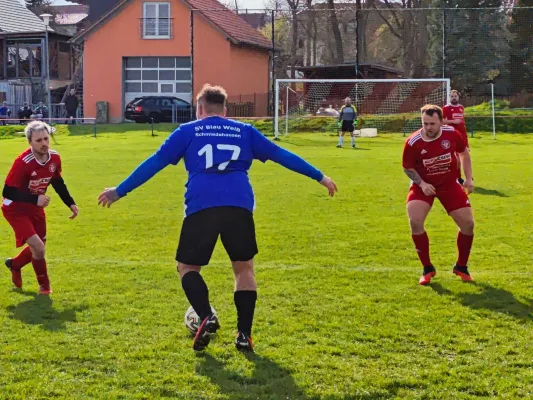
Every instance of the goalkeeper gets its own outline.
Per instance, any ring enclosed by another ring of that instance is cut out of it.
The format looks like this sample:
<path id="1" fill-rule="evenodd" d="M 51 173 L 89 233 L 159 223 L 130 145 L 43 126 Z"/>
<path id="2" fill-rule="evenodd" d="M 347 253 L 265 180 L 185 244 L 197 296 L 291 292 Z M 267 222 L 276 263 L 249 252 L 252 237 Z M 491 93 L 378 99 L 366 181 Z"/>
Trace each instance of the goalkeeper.
<path id="1" fill-rule="evenodd" d="M 339 143 L 336 148 L 342 148 L 343 144 L 344 136 L 346 132 L 350 132 L 352 148 L 356 148 L 355 141 L 355 136 L 354 131 L 357 124 L 357 108 L 351 104 L 351 100 L 349 96 L 345 100 L 345 105 L 342 106 L 339 117 L 338 126 L 340 129 Z"/>

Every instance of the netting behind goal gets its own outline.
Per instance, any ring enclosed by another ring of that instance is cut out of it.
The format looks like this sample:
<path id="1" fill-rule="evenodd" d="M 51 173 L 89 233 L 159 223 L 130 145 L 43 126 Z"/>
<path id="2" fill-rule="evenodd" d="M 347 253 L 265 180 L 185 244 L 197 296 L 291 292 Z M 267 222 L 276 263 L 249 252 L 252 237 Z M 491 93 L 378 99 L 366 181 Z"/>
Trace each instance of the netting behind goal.
<path id="1" fill-rule="evenodd" d="M 276 80 L 276 89 L 275 132 L 276 136 L 296 132 L 312 132 L 321 131 L 336 133 L 339 111 L 346 97 L 350 97 L 358 112 L 358 131 L 365 137 L 365 131 L 373 133 L 380 132 L 401 133 L 412 132 L 421 126 L 419 110 L 424 104 L 435 104 L 443 107 L 448 101 L 450 82 L 446 79 L 428 79 L 380 80 L 317 80 L 305 79 L 293 80 Z"/>

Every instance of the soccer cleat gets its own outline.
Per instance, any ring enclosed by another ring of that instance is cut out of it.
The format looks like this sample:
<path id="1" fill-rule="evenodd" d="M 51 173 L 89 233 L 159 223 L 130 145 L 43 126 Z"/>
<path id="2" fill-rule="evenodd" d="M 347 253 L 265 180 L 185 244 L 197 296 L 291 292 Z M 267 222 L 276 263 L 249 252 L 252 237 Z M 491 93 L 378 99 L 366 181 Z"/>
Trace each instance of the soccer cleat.
<path id="1" fill-rule="evenodd" d="M 252 338 L 248 335 L 245 334 L 241 332 L 239 332 L 235 341 L 235 345 L 237 349 L 237 350 L 245 352 L 254 352 Z"/>
<path id="2" fill-rule="evenodd" d="M 39 294 L 42 295 L 48 295 L 52 294 L 52 291 L 49 283 L 47 284 L 41 284 L 39 288 Z"/>
<path id="3" fill-rule="evenodd" d="M 215 315 L 211 315 L 203 320 L 193 340 L 193 349 L 196 351 L 203 351 L 207 347 L 210 342 L 211 338 L 216 332 L 220 327 L 218 319 Z"/>
<path id="4" fill-rule="evenodd" d="M 342 145 L 338 144 L 340 145 L 335 146 L 338 148 L 342 148 Z"/>
<path id="5" fill-rule="evenodd" d="M 453 269 L 454 274 L 459 276 L 462 280 L 463 281 L 468 282 L 472 281 L 472 277 L 469 273 L 468 268 L 467 266 L 462 266 L 456 265 Z"/>
<path id="6" fill-rule="evenodd" d="M 425 267 L 424 268 L 423 275 L 420 277 L 419 282 L 420 285 L 426 285 L 430 283 L 432 278 L 436 275 L 436 271 L 434 267 L 432 266 L 427 266 Z"/>
<path id="7" fill-rule="evenodd" d="M 12 267 L 12 263 L 13 259 L 9 258 L 5 260 L 5 264 L 7 268 L 11 271 L 12 278 L 12 282 L 17 288 L 21 288 L 23 284 L 22 279 L 21 272 L 20 268 L 19 270 L 14 270 Z"/>

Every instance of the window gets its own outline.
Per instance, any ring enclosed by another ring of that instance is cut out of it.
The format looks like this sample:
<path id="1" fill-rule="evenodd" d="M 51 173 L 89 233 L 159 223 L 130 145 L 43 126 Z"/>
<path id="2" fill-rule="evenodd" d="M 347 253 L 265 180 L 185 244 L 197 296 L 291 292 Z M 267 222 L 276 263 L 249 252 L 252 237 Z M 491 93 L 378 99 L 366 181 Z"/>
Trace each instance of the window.
<path id="1" fill-rule="evenodd" d="M 176 79 L 177 81 L 186 80 L 188 81 L 191 80 L 191 71 L 189 70 L 179 70 L 177 71 L 176 72 Z"/>
<path id="2" fill-rule="evenodd" d="M 142 83 L 142 92 L 145 93 L 158 93 L 158 83 L 154 82 L 155 83 Z"/>
<path id="3" fill-rule="evenodd" d="M 148 99 L 144 99 L 144 101 L 142 101 L 142 105 L 148 107 L 155 107 L 159 106 L 159 102 L 158 99 L 150 98 Z"/>
<path id="4" fill-rule="evenodd" d="M 191 83 L 176 83 L 176 93 L 190 93 L 191 91 Z"/>
<path id="5" fill-rule="evenodd" d="M 142 76 L 141 70 L 127 70 L 126 73 L 126 80 L 142 80 L 141 76 Z"/>
<path id="6" fill-rule="evenodd" d="M 170 3 L 151 3 L 144 3 L 143 22 L 143 38 L 153 39 L 170 38 Z"/>
<path id="7" fill-rule="evenodd" d="M 174 69 L 175 67 L 175 58 L 171 57 L 167 57 L 163 58 L 160 58 L 159 61 L 159 67 L 162 68 L 167 68 Z"/>
<path id="8" fill-rule="evenodd" d="M 169 81 L 174 81 L 175 79 L 175 71 L 173 70 L 160 70 L 159 73 L 159 78 L 160 80 Z"/>
<path id="9" fill-rule="evenodd" d="M 173 93 L 174 91 L 174 86 L 171 82 L 170 84 L 164 83 L 166 84 L 161 84 L 161 93 Z M 170 105 L 169 106 L 170 108 Z"/>
<path id="10" fill-rule="evenodd" d="M 142 80 L 145 81 L 158 81 L 158 71 L 156 70 L 143 70 L 142 73 Z"/>
<path id="11" fill-rule="evenodd" d="M 136 97 L 150 95 L 161 95 L 174 96 L 179 93 L 179 97 L 186 96 L 189 100 L 192 88 L 191 80 L 192 76 L 190 66 L 190 57 L 137 57 L 127 58 L 124 58 L 124 85 L 125 103 L 129 103 Z"/>
<path id="12" fill-rule="evenodd" d="M 175 105 L 179 107 L 187 107 L 188 105 L 189 104 L 184 101 L 179 99 L 173 99 L 173 101 L 174 105 Z"/>
<path id="13" fill-rule="evenodd" d="M 191 61 L 190 57 L 177 57 L 176 60 L 176 68 L 186 68 L 190 69 L 191 67 Z"/>
<path id="14" fill-rule="evenodd" d="M 141 92 L 141 83 L 129 82 L 127 83 L 126 84 L 126 88 L 125 88 L 127 92 Z"/>
<path id="15" fill-rule="evenodd" d="M 141 58 L 135 57 L 130 57 L 126 59 L 126 68 L 141 68 Z"/>

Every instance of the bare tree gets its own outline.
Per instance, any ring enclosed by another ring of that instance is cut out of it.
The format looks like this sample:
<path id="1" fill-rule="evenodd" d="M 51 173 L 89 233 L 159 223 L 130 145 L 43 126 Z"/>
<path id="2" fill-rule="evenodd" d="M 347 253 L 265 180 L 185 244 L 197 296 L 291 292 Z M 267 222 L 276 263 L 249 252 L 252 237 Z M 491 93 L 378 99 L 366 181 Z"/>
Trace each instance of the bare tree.
<path id="1" fill-rule="evenodd" d="M 243 8 L 242 2 L 241 0 L 221 0 L 218 2 L 227 8 L 234 11 L 238 13 L 240 9 L 241 10 L 245 8 L 244 6 Z"/>
<path id="2" fill-rule="evenodd" d="M 427 27 L 428 17 L 428 13 L 423 10 L 415 10 L 426 8 L 430 5 L 430 0 L 403 0 L 399 1 L 387 0 L 381 0 L 386 9 L 379 8 L 374 2 L 372 5 L 378 12 L 380 17 L 390 33 L 399 43 L 397 57 L 401 65 L 406 76 L 415 77 L 424 76 L 426 72 L 426 67 L 423 61 L 426 57 L 424 53 L 428 43 Z"/>
<path id="3" fill-rule="evenodd" d="M 329 10 L 329 16 L 330 24 L 334 39 L 335 45 L 335 51 L 332 55 L 333 63 L 338 64 L 342 64 L 344 61 L 344 55 L 342 39 L 341 33 L 339 28 L 339 24 L 335 8 L 334 0 L 328 0 L 327 2 Z"/>

